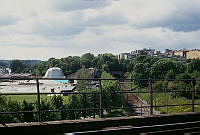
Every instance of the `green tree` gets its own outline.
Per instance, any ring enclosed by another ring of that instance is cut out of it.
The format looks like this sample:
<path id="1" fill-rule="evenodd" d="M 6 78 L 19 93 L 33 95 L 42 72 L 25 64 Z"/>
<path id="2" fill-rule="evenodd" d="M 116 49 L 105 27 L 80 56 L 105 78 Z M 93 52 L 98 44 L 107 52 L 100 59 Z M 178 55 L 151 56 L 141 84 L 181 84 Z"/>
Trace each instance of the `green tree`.
<path id="1" fill-rule="evenodd" d="M 175 79 L 176 75 L 173 70 L 169 70 L 166 75 L 165 78 L 165 79 L 170 80 L 171 78 L 171 80 Z"/>
<path id="2" fill-rule="evenodd" d="M 184 97 L 187 98 L 191 98 L 192 93 L 188 90 L 192 90 L 193 89 L 195 84 L 194 81 L 190 80 L 192 79 L 192 76 L 188 73 L 182 73 L 177 75 L 176 76 L 176 80 L 174 81 L 172 81 L 168 83 L 168 88 L 172 89 L 173 90 L 182 90 L 182 92 L 174 93 L 172 93 L 176 96 Z"/>
<path id="3" fill-rule="evenodd" d="M 8 100 L 5 96 L 0 96 L 0 112 L 16 112 L 21 111 L 21 107 L 20 104 L 15 101 Z M 1 114 L 0 117 L 0 123 L 4 124 L 7 123 L 15 123 L 22 122 L 22 118 L 20 114 Z"/>
<path id="4" fill-rule="evenodd" d="M 149 78 L 149 74 L 148 69 L 146 65 L 142 63 L 138 63 L 134 66 L 133 71 L 132 75 L 133 73 L 133 77 L 135 80 L 136 78 L 135 83 L 141 87 L 146 87 L 148 84 L 148 80 L 142 80 L 144 79 L 148 79 Z"/>
<path id="5" fill-rule="evenodd" d="M 36 120 L 34 115 L 33 112 L 29 112 L 27 113 L 23 113 L 23 122 L 34 122 Z M 35 108 L 33 104 L 31 103 L 29 103 L 25 101 L 23 101 L 22 106 L 22 111 L 34 111 Z"/>
<path id="6" fill-rule="evenodd" d="M 22 73 L 27 66 L 20 60 L 12 60 L 10 66 L 12 74 L 13 73 Z"/>
<path id="7" fill-rule="evenodd" d="M 90 70 L 85 68 L 80 69 L 77 73 L 77 78 L 82 79 L 89 79 L 87 78 L 91 79 L 92 78 L 92 74 Z M 80 91 L 86 89 L 90 89 L 91 84 L 91 80 L 78 80 L 78 82 L 76 88 L 79 92 Z"/>
<path id="8" fill-rule="evenodd" d="M 188 72 L 191 73 L 195 71 L 200 71 L 200 60 L 198 60 L 194 59 L 193 61 L 192 59 L 190 63 L 188 63 Z"/>
<path id="9" fill-rule="evenodd" d="M 103 101 L 103 106 L 104 108 L 121 107 L 125 104 L 125 101 L 123 95 L 119 94 L 121 93 L 115 93 L 121 90 L 120 84 L 118 80 L 104 80 L 102 81 L 103 97 L 102 95 Z M 110 74 L 106 72 L 103 72 L 101 76 L 101 78 L 106 79 L 113 79 L 113 76 Z M 111 109 L 106 110 L 110 113 L 111 111 Z"/>
<path id="10" fill-rule="evenodd" d="M 59 110 L 63 108 L 63 99 L 59 94 L 58 96 L 54 95 L 51 100 L 52 103 L 55 108 Z"/>
<path id="11" fill-rule="evenodd" d="M 41 120 L 44 121 L 50 121 L 57 120 L 61 119 L 59 113 L 49 112 L 47 111 L 50 110 L 55 110 L 55 108 L 50 101 L 47 101 L 47 99 L 45 99 L 41 101 L 41 104 L 40 109 L 44 111 L 41 115 Z"/>
<path id="12" fill-rule="evenodd" d="M 82 109 L 83 108 L 82 105 L 84 105 L 80 102 L 83 102 L 81 100 L 81 96 L 79 95 L 70 95 L 69 100 L 68 109 Z M 67 118 L 70 119 L 78 119 L 82 116 L 81 115 L 80 111 L 76 111 L 72 110 L 73 111 L 69 111 L 67 115 Z"/>
<path id="13" fill-rule="evenodd" d="M 151 74 L 151 76 L 155 79 L 164 79 L 166 74 L 168 73 L 168 71 L 172 70 L 175 74 L 184 73 L 185 71 L 185 65 L 184 67 L 183 63 L 178 62 L 170 60 L 162 59 L 159 60 L 152 65 L 150 70 Z"/>
<path id="14" fill-rule="evenodd" d="M 94 59 L 94 55 L 90 53 L 87 53 L 81 56 L 81 63 L 82 67 L 89 68 L 93 67 L 95 65 L 92 65 Z"/>

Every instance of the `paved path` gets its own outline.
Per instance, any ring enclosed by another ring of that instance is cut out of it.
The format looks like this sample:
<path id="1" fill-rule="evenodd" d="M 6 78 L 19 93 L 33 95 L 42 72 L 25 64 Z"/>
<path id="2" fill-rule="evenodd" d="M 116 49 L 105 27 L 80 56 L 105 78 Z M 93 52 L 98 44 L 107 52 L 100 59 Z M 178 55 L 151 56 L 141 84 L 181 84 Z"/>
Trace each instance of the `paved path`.
<path id="1" fill-rule="evenodd" d="M 136 107 L 149 106 L 146 101 L 144 101 L 141 99 L 136 95 L 132 93 L 129 93 L 125 95 L 128 101 L 129 106 L 132 107 Z M 133 108 L 133 113 L 134 111 L 133 115 L 140 116 L 149 116 L 150 114 L 150 107 L 145 107 L 143 108 Z M 127 91 L 127 88 L 125 84 L 121 84 L 121 87 L 122 89 Z M 158 112 L 154 110 L 153 109 L 153 114 L 159 114 L 159 112 Z"/>

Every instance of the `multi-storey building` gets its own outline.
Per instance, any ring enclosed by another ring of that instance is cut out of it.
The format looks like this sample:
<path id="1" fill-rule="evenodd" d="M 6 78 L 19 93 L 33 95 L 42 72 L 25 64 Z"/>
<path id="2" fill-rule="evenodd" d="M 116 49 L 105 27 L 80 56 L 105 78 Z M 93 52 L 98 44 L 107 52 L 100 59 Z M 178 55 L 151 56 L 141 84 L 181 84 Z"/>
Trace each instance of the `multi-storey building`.
<path id="1" fill-rule="evenodd" d="M 120 53 L 118 56 L 119 61 L 121 59 L 128 59 L 132 56 L 131 55 L 130 53 Z"/>
<path id="2" fill-rule="evenodd" d="M 135 50 L 130 52 L 132 53 L 120 53 L 122 54 L 118 55 L 118 59 L 135 59 L 133 58 L 139 55 L 144 54 L 145 54 L 145 55 L 157 57 L 162 58 L 171 58 L 178 59 L 182 61 L 185 61 L 187 59 L 200 59 L 200 50 L 194 49 L 196 50 L 186 50 L 188 49 L 175 50 L 165 49 L 165 51 L 163 54 L 161 51 L 157 51 L 154 49 L 147 49 L 145 48 L 141 50 Z"/>
<path id="3" fill-rule="evenodd" d="M 192 51 L 188 51 L 187 54 L 186 58 L 189 59 L 200 59 L 200 50 L 190 50 Z"/>

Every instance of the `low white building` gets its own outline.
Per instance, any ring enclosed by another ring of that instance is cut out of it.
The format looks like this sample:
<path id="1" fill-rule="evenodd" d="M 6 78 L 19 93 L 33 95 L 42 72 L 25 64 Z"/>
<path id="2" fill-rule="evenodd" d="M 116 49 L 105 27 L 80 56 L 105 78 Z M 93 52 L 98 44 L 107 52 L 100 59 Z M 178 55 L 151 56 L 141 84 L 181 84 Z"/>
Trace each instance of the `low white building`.
<path id="1" fill-rule="evenodd" d="M 65 78 L 64 74 L 62 70 L 63 69 L 61 69 L 57 67 L 52 67 L 54 68 L 49 68 L 46 73 L 44 77 L 45 78 Z"/>

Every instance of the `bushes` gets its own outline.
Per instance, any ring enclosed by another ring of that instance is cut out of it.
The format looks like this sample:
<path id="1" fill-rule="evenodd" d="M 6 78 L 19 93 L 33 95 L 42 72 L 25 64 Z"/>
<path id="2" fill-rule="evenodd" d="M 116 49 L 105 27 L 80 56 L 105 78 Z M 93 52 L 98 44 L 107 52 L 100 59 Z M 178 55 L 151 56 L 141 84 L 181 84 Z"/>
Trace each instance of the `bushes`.
<path id="1" fill-rule="evenodd" d="M 40 107 L 41 113 L 40 112 L 41 120 L 44 121 L 62 120 L 69 119 L 79 119 L 83 117 L 95 117 L 95 114 L 98 114 L 98 110 L 88 110 L 86 111 L 87 108 L 99 108 L 99 95 L 97 94 L 83 95 L 84 94 L 77 95 L 79 94 L 74 94 L 64 98 L 67 99 L 65 102 L 63 97 L 59 96 L 52 96 L 50 100 L 46 98 L 47 99 L 42 99 L 40 103 Z M 3 123 L 8 123 L 29 122 L 33 122 L 37 121 L 38 117 L 38 113 L 37 112 L 38 108 L 37 103 L 32 103 L 25 101 L 21 103 L 16 101 L 11 100 L 11 98 L 8 98 L 4 96 L 0 96 L 0 112 L 17 112 L 13 114 L 0 114 L 0 123 L 5 124 Z M 81 109 L 83 110 L 76 111 L 74 110 L 77 109 Z M 90 92 L 95 91 L 97 90 L 90 90 Z M 87 90 L 83 90 L 83 92 L 87 92 Z M 53 109 L 53 112 L 49 111 Z M 18 112 L 22 112 L 23 113 L 18 113 Z M 68 110 L 71 109 L 71 111 Z M 60 110 L 62 111 L 57 111 Z"/>
<path id="2" fill-rule="evenodd" d="M 29 122 L 36 121 L 35 117 L 33 112 L 29 112 L 31 113 L 23 113 L 23 117 L 22 118 L 23 122 Z M 22 107 L 22 111 L 34 111 L 35 108 L 33 104 L 31 103 L 29 103 L 25 101 L 24 100 L 21 106 L 22 106 L 21 109 Z"/>
<path id="3" fill-rule="evenodd" d="M 118 80 L 103 80 L 102 82 L 103 96 L 102 94 L 103 102 L 102 104 L 104 108 L 110 108 L 123 107 L 125 104 L 125 100 L 124 96 L 120 93 L 114 93 L 120 91 L 121 91 L 121 89 L 120 84 Z M 103 72 L 101 76 L 101 78 L 113 79 L 112 75 L 108 73 L 104 72 Z M 110 111 L 112 110 L 107 110 L 108 113 L 112 112 Z"/>
<path id="4" fill-rule="evenodd" d="M 0 112 L 14 112 L 16 113 L 8 114 L 0 114 L 0 123 L 4 124 L 5 123 L 9 123 L 28 122 L 32 122 L 37 121 L 38 118 L 37 113 L 35 113 L 38 109 L 36 103 L 30 103 L 26 101 L 24 101 L 21 103 L 11 100 L 11 99 L 4 96 L 0 96 Z M 62 97 L 60 96 L 55 96 L 49 101 L 46 99 L 41 101 L 41 110 L 51 110 L 62 109 L 63 105 L 62 103 L 61 105 Z M 58 113 L 43 112 L 41 115 L 42 121 L 58 120 L 61 119 L 61 115 Z M 18 112 L 22 112 L 23 113 L 18 113 Z"/>
<path id="5" fill-rule="evenodd" d="M 8 100 L 5 96 L 0 96 L 0 112 L 11 112 L 20 111 L 21 109 L 21 105 L 20 107 L 19 103 Z M 21 118 L 23 117 L 19 114 L 0 114 L 0 123 L 9 123 L 7 122 L 12 123 L 21 122 L 22 120 Z"/>

